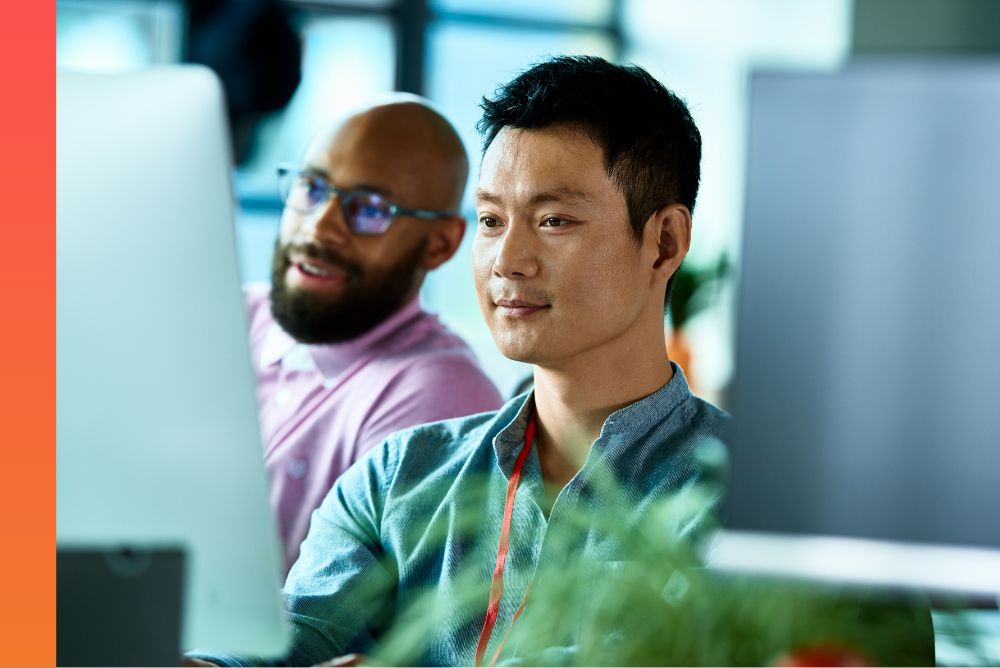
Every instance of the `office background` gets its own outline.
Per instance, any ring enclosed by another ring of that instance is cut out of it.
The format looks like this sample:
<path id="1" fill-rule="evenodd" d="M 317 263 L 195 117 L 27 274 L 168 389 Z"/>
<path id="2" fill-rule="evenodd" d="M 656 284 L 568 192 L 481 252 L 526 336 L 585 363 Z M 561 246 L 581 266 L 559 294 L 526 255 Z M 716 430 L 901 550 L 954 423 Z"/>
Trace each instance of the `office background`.
<path id="1" fill-rule="evenodd" d="M 748 72 L 754 67 L 834 68 L 850 53 L 852 8 L 851 0 L 758 0 L 749 3 L 730 0 L 417 0 L 359 0 L 344 3 L 315 0 L 279 2 L 302 39 L 302 80 L 286 108 L 262 120 L 254 148 L 235 172 L 238 203 L 237 237 L 244 281 L 267 281 L 280 208 L 274 182 L 274 165 L 299 160 L 313 134 L 357 106 L 393 89 L 426 95 L 455 123 L 473 162 L 463 213 L 474 221 L 471 195 L 478 173 L 481 142 L 475 130 L 479 100 L 525 67 L 550 54 L 588 54 L 639 64 L 688 101 L 704 139 L 703 178 L 695 216 L 694 242 L 687 267 L 713 267 L 723 255 L 733 264 L 737 259 L 743 202 L 746 89 Z M 183 60 L 189 4 L 173 0 L 58 0 L 57 5 L 57 67 L 111 73 Z M 475 228 L 471 226 L 455 259 L 429 276 L 422 293 L 423 304 L 468 340 L 503 394 L 509 394 L 530 371 L 527 366 L 505 359 L 497 352 L 478 310 L 471 276 L 470 243 Z M 721 404 L 732 373 L 732 280 L 716 281 L 707 307 L 684 323 L 685 337 L 693 352 L 689 370 L 701 393 Z"/>

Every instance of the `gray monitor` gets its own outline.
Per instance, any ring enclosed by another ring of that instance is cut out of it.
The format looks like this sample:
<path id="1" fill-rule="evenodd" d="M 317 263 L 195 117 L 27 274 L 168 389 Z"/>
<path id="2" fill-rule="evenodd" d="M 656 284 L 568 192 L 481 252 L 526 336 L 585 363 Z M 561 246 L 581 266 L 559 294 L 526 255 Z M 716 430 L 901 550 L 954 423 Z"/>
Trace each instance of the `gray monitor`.
<path id="1" fill-rule="evenodd" d="M 746 225 L 744 231 L 733 410 L 736 419 L 728 507 L 729 527 L 716 546 L 712 561 L 721 568 L 849 582 L 982 594 L 1000 593 L 1000 60 L 858 61 L 836 74 L 758 72 L 751 80 Z"/>
<path id="2" fill-rule="evenodd" d="M 229 143 L 220 84 L 207 69 L 178 67 L 115 76 L 58 74 L 57 85 L 57 544 L 61 551 L 102 548 L 154 551 L 167 544 L 184 550 L 186 579 L 182 633 L 183 647 L 204 646 L 262 656 L 281 656 L 288 634 L 280 600 L 281 561 L 262 455 L 244 309 L 235 252 Z"/>

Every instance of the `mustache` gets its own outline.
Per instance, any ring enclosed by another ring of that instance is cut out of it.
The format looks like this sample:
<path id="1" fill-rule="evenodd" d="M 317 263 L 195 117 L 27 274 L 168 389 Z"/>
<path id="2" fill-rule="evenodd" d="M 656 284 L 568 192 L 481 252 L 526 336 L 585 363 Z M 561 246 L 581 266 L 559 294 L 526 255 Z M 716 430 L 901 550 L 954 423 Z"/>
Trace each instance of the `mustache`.
<path id="1" fill-rule="evenodd" d="M 335 266 L 345 272 L 349 276 L 359 278 L 364 274 L 362 266 L 348 260 L 335 250 L 329 247 L 322 246 L 313 242 L 308 243 L 288 244 L 281 246 L 281 257 L 286 268 L 290 263 L 290 256 L 296 254 L 303 255 L 311 259 L 319 261 Z"/>
<path id="2" fill-rule="evenodd" d="M 526 289 L 522 287 L 506 286 L 500 285 L 489 290 L 489 296 L 494 303 L 501 301 L 518 301 L 536 304 L 551 304 L 552 300 L 551 295 L 544 291 L 536 289 Z"/>

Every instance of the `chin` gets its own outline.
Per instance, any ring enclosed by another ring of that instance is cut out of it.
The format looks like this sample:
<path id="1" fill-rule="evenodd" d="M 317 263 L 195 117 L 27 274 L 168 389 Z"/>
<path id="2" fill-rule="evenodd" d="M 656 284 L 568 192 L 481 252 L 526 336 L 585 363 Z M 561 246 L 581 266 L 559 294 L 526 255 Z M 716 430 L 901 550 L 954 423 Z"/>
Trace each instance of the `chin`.
<path id="1" fill-rule="evenodd" d="M 514 341 L 506 340 L 501 337 L 495 337 L 495 342 L 501 354 L 511 360 L 531 364 L 539 364 L 547 358 L 544 352 L 539 346 L 529 342 L 521 341 Z"/>
<path id="2" fill-rule="evenodd" d="M 506 351 L 501 348 L 501 353 L 507 358 L 513 361 L 535 365 L 541 363 L 545 357 L 534 355 L 530 353 L 516 351 Z"/>

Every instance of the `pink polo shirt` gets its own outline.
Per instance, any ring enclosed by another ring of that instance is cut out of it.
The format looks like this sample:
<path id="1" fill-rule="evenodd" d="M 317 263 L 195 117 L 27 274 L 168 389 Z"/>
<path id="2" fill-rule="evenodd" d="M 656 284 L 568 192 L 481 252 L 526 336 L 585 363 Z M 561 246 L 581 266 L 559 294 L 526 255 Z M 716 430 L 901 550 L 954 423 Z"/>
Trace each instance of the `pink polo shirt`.
<path id="1" fill-rule="evenodd" d="M 271 502 L 277 514 L 287 571 L 298 557 L 300 544 L 307 534 L 311 513 L 320 505 L 336 478 L 363 454 L 384 440 L 391 432 L 423 423 L 498 409 L 502 402 L 494 385 L 483 373 L 468 345 L 431 315 L 421 309 L 417 298 L 371 331 L 349 342 L 325 345 L 298 344 L 271 319 L 268 284 L 255 284 L 246 288 L 250 325 L 250 341 L 255 367 L 265 461 L 271 477 Z"/>

